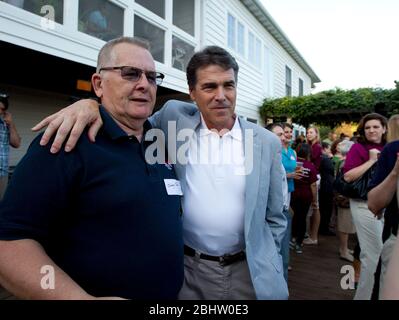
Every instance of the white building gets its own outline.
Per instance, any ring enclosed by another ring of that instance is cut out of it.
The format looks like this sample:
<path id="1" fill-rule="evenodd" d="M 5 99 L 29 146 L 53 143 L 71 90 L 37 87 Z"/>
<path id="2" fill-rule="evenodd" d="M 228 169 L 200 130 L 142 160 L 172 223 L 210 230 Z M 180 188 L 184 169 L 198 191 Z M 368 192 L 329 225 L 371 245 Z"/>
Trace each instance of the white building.
<path id="1" fill-rule="evenodd" d="M 14 166 L 24 153 L 35 135 L 29 130 L 37 121 L 71 102 L 71 97 L 85 97 L 85 91 L 77 89 L 77 80 L 89 81 L 95 65 L 98 52 L 105 41 L 117 36 L 138 36 L 148 39 L 152 45 L 152 51 L 158 71 L 165 73 L 166 77 L 158 92 L 158 107 L 169 98 L 189 99 L 184 70 L 193 52 L 207 45 L 217 45 L 226 48 L 236 57 L 240 67 L 238 87 L 237 113 L 251 121 L 261 123 L 257 110 L 265 97 L 279 97 L 287 95 L 308 95 L 315 82 L 321 81 L 258 0 L 39 0 L 0 0 L 0 43 L 2 55 L 2 71 L 0 75 L 0 90 L 10 94 L 10 107 L 23 140 L 22 148 L 12 151 L 10 165 Z"/>

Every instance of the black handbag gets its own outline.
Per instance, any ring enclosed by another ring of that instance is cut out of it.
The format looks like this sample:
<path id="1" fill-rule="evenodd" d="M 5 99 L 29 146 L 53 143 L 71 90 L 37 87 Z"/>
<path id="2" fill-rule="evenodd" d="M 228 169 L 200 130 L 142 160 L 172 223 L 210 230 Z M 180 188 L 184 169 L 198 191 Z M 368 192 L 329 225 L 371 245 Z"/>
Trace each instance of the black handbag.
<path id="1" fill-rule="evenodd" d="M 376 163 L 366 171 L 361 177 L 354 181 L 350 182 L 346 182 L 344 179 L 344 174 L 341 168 L 338 172 L 333 185 L 334 190 L 340 194 L 349 198 L 367 200 L 368 184 L 372 177 L 376 167 Z"/>

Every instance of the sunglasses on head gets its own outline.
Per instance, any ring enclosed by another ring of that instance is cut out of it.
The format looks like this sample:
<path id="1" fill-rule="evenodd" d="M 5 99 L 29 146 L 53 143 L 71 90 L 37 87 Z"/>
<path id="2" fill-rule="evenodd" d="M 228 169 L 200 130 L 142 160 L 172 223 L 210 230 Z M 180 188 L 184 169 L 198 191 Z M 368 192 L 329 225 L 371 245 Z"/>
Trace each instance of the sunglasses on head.
<path id="1" fill-rule="evenodd" d="M 159 72 L 151 71 L 145 71 L 141 69 L 129 66 L 119 66 L 117 67 L 104 67 L 99 70 L 99 72 L 104 71 L 116 70 L 120 70 L 121 74 L 121 77 L 126 80 L 134 82 L 139 81 L 139 80 L 144 72 L 148 82 L 153 85 L 161 85 L 165 75 Z"/>

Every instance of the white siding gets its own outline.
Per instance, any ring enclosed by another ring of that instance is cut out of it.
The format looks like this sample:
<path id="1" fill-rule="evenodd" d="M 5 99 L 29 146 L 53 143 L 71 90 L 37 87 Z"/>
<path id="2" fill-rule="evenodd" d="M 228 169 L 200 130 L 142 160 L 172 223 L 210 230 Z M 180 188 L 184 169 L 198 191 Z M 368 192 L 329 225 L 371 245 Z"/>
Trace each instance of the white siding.
<path id="1" fill-rule="evenodd" d="M 222 1 L 216 0 L 203 0 L 205 6 L 203 19 L 204 23 L 202 30 L 203 45 L 218 45 L 227 48 L 236 58 L 240 67 L 238 86 L 237 113 L 248 118 L 259 119 L 258 109 L 265 97 L 281 97 L 285 95 L 285 65 L 288 65 L 292 71 L 292 93 L 294 96 L 298 95 L 298 77 L 304 80 L 304 95 L 310 93 L 311 89 L 311 79 L 292 58 L 247 9 L 242 3 L 237 0 Z M 261 50 L 261 65 L 260 67 L 248 62 L 247 57 L 242 56 L 232 49 L 229 49 L 227 43 L 227 22 L 228 12 L 244 25 L 245 29 L 246 44 L 248 44 L 248 35 L 249 31 L 253 33 L 256 38 L 260 39 L 262 43 Z M 270 60 L 267 66 L 265 64 L 265 46 L 269 49 Z M 269 76 L 264 72 L 270 72 Z"/>

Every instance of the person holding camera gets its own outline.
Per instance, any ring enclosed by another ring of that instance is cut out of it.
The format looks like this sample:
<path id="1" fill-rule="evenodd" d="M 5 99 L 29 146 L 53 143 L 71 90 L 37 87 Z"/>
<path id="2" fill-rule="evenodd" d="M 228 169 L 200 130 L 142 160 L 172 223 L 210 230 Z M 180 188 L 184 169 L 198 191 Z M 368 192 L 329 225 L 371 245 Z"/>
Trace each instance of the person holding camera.
<path id="1" fill-rule="evenodd" d="M 7 111 L 9 104 L 8 95 L 4 94 L 0 94 L 0 201 L 2 199 L 8 183 L 9 151 L 9 147 L 10 145 L 15 148 L 20 148 L 21 139 L 18 133 L 14 122 L 11 114 Z"/>

